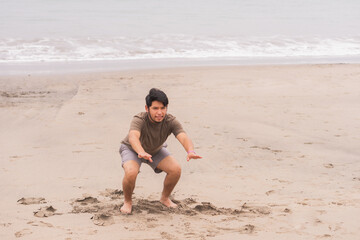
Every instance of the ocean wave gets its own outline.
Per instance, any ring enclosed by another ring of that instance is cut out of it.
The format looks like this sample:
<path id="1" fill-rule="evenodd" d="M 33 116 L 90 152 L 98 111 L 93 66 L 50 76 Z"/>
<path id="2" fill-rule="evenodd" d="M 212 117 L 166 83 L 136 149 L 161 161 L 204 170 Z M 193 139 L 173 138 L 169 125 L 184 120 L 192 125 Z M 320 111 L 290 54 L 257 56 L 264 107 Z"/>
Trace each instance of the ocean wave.
<path id="1" fill-rule="evenodd" d="M 289 38 L 282 36 L 278 36 L 269 38 L 215 37 L 205 37 L 182 35 L 154 35 L 149 37 L 141 37 L 85 38 L 40 38 L 27 40 L 23 39 L 0 39 L 0 62 L 5 63 L 28 62 L 62 62 L 66 61 L 119 60 L 179 58 L 194 58 L 239 57 L 243 58 L 262 57 L 334 57 L 338 56 L 347 57 L 360 56 L 360 37 L 328 38 Z"/>

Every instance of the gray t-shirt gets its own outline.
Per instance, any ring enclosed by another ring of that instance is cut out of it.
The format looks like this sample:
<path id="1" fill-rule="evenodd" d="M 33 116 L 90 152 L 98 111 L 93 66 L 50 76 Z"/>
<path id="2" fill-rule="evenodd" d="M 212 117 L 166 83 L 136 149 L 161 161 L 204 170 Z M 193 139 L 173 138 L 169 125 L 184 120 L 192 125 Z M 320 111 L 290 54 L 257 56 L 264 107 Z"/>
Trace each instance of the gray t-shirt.
<path id="1" fill-rule="evenodd" d="M 133 119 L 130 125 L 130 130 L 136 130 L 140 132 L 140 142 L 145 151 L 150 154 L 153 155 L 160 150 L 168 137 L 172 132 L 176 137 L 180 132 L 185 132 L 178 120 L 174 116 L 170 114 L 166 114 L 166 115 L 162 122 L 156 123 L 151 122 L 148 116 L 147 112 L 141 112 L 133 117 Z M 122 143 L 126 145 L 132 149 L 131 145 L 129 141 L 129 136 L 128 134 L 122 142 Z"/>

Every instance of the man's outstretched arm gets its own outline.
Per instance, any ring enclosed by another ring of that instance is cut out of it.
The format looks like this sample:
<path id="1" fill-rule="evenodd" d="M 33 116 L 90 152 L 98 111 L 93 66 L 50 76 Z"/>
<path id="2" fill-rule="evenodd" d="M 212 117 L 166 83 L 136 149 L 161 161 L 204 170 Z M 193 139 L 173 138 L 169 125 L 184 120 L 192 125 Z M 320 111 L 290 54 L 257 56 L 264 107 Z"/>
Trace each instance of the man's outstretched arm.
<path id="1" fill-rule="evenodd" d="M 182 145 L 188 154 L 187 157 L 187 161 L 189 161 L 191 159 L 196 159 L 203 158 L 195 153 L 193 144 L 191 140 L 187 135 L 186 133 L 182 132 L 175 136 Z"/>
<path id="2" fill-rule="evenodd" d="M 140 132 L 136 130 L 130 130 L 129 135 L 129 141 L 131 145 L 131 146 L 136 153 L 138 153 L 138 157 L 141 158 L 145 159 L 153 163 L 152 156 L 146 152 L 145 151 L 142 146 L 140 140 Z"/>

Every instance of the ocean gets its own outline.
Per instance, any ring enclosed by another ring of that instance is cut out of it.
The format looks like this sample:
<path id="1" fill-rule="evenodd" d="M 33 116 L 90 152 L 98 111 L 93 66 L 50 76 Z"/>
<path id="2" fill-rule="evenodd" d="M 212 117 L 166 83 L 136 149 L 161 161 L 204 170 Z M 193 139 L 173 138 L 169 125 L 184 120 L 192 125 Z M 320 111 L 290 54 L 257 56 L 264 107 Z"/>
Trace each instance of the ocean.
<path id="1" fill-rule="evenodd" d="M 234 61 L 238 59 L 244 62 L 263 61 L 267 59 L 277 60 L 281 62 L 301 60 L 303 62 L 310 62 L 317 59 L 342 62 L 360 62 L 360 1 L 356 0 L 193 0 L 78 0 L 0 0 L 0 64 L 51 63 L 126 61 L 176 60 L 189 61 L 230 59 Z"/>

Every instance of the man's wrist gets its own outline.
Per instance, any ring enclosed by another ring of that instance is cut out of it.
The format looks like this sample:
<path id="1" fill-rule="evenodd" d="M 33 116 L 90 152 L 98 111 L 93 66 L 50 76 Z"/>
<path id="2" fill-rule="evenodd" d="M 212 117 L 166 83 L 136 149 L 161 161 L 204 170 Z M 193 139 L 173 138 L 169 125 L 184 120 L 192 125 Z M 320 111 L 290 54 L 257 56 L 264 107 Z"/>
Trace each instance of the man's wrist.
<path id="1" fill-rule="evenodd" d="M 196 154 L 194 150 L 190 150 L 186 152 L 189 154 L 192 153 Z"/>
<path id="2" fill-rule="evenodd" d="M 147 153 L 144 151 L 140 151 L 139 150 L 138 155 L 143 155 Z"/>

